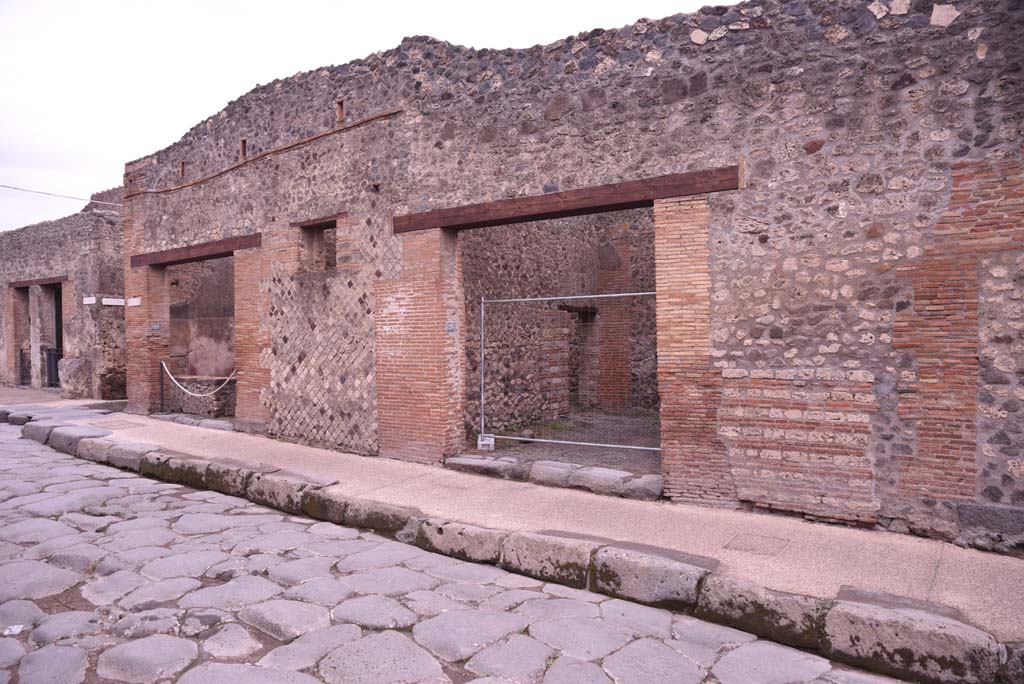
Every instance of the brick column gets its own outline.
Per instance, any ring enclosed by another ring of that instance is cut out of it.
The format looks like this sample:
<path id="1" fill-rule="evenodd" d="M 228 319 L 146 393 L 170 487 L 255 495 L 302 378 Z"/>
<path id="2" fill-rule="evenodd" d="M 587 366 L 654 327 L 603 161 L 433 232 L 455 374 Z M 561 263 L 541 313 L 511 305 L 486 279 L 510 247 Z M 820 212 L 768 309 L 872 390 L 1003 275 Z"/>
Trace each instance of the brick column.
<path id="1" fill-rule="evenodd" d="M 445 457 L 459 452 L 464 445 L 463 398 L 464 349 L 463 326 L 465 310 L 457 234 L 437 229 L 402 235 L 403 263 L 401 275 L 394 280 L 378 281 L 375 288 L 376 385 L 378 408 L 379 449 L 382 456 L 428 463 L 440 463 Z"/>
<path id="2" fill-rule="evenodd" d="M 160 362 L 169 359 L 170 316 L 169 297 L 165 267 L 142 266 L 126 268 L 126 357 L 127 411 L 137 413 L 152 413 L 160 410 L 160 391 L 161 373 Z M 135 306 L 131 305 L 133 298 L 140 302 Z"/>
<path id="3" fill-rule="evenodd" d="M 616 411 L 623 411 L 632 407 L 632 379 L 631 372 L 632 350 L 632 319 L 631 310 L 634 302 L 627 298 L 598 300 L 596 325 L 598 342 L 598 357 L 599 377 L 597 389 L 598 404 L 601 408 Z M 629 229 L 627 224 L 616 226 L 611 238 L 618 261 L 613 267 L 599 270 L 597 276 L 598 293 L 609 294 L 630 291 L 632 283 L 631 270 L 632 251 L 624 231 Z"/>
<path id="4" fill-rule="evenodd" d="M 710 320 L 711 284 L 708 238 L 709 210 L 706 196 L 656 200 L 654 204 L 658 370 L 658 384 L 661 403 L 661 456 L 666 494 L 673 499 L 729 504 L 737 499 L 725 448 L 717 434 L 717 420 L 722 392 L 721 374 L 711 366 Z"/>
<path id="5" fill-rule="evenodd" d="M 263 394 L 270 382 L 270 370 L 262 366 L 261 359 L 264 350 L 270 346 L 269 334 L 261 325 L 264 297 L 261 290 L 267 259 L 261 247 L 234 252 L 234 266 L 235 366 L 237 373 L 235 416 L 264 428 L 270 420 L 270 407 L 263 399 Z"/>

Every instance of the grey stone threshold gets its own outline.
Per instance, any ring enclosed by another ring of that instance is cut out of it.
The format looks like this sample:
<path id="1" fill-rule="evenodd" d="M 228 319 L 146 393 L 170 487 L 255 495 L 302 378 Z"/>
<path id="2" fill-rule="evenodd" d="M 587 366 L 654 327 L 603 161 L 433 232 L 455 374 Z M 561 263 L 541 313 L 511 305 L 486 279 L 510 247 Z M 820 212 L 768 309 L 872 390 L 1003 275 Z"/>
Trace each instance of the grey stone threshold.
<path id="1" fill-rule="evenodd" d="M 117 467 L 161 480 L 241 497 L 262 505 L 347 526 L 374 530 L 424 549 L 468 561 L 492 564 L 527 576 L 696 616 L 872 671 L 926 684 L 1021 684 L 1024 680 L 1024 643 L 1003 644 L 986 632 L 965 622 L 954 609 L 897 596 L 844 588 L 834 600 L 774 591 L 753 582 L 718 573 L 719 560 L 661 548 L 551 530 L 532 532 L 510 532 L 425 516 L 418 510 L 344 495 L 330 482 L 269 466 L 225 459 L 209 460 L 166 451 L 152 445 L 117 442 L 106 438 L 112 433 L 96 427 L 68 426 L 57 420 L 30 421 L 23 427 L 23 436 L 80 458 Z M 11 417 L 0 412 L 0 423 Z"/>
<path id="2" fill-rule="evenodd" d="M 189 414 L 179 413 L 156 413 L 147 415 L 150 418 L 187 425 L 227 431 L 234 431 L 234 424 L 229 420 L 211 418 Z"/>
<path id="3" fill-rule="evenodd" d="M 661 475 L 649 474 L 641 475 L 628 471 L 595 466 L 584 466 L 566 462 L 545 460 L 523 461 L 512 456 L 463 455 L 447 458 L 444 463 L 445 468 L 476 474 L 506 479 L 531 482 L 539 485 L 587 490 L 594 493 L 631 499 L 652 501 L 660 498 L 663 490 L 663 479 Z"/>

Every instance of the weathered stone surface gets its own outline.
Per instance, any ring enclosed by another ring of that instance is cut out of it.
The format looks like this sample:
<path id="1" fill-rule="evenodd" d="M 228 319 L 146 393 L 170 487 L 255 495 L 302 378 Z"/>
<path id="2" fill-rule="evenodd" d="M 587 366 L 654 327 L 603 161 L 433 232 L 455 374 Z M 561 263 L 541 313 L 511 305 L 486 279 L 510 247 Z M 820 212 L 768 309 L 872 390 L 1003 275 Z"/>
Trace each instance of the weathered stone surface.
<path id="1" fill-rule="evenodd" d="M 500 564 L 503 568 L 539 579 L 561 583 L 580 588 L 586 587 L 592 554 L 603 545 L 597 541 L 544 534 L 518 532 L 510 534 L 503 543 Z"/>
<path id="2" fill-rule="evenodd" d="M 514 634 L 507 640 L 484 649 L 471 658 L 466 665 L 466 670 L 482 676 L 504 677 L 512 681 L 533 681 L 545 670 L 549 658 L 553 655 L 554 651 L 540 642 L 520 634 Z"/>
<path id="3" fill-rule="evenodd" d="M 535 623 L 529 626 L 529 635 L 553 648 L 558 649 L 564 655 L 580 660 L 597 660 L 614 652 L 633 639 L 633 633 L 629 630 L 614 626 L 598 620 L 569 618 Z"/>
<path id="4" fill-rule="evenodd" d="M 529 479 L 535 483 L 549 486 L 562 487 L 568 487 L 569 476 L 580 466 L 573 464 L 557 461 L 541 461 L 532 462 L 530 471 Z"/>
<path id="5" fill-rule="evenodd" d="M 206 472 L 205 483 L 208 489 L 234 496 L 245 497 L 248 484 L 251 478 L 257 470 L 247 463 L 237 462 L 230 459 L 217 459 L 209 462 Z M 273 472 L 274 468 L 266 467 L 266 472 Z"/>
<path id="6" fill-rule="evenodd" d="M 968 530 L 987 531 L 1009 536 L 1024 535 L 1024 507 L 1018 506 L 1001 506 L 971 503 L 962 503 L 958 506 L 960 526 Z"/>
<path id="7" fill-rule="evenodd" d="M 725 654 L 711 670 L 712 674 L 723 684 L 786 684 L 790 682 L 808 682 L 830 670 L 830 663 L 825 659 L 820 657 L 768 642 L 759 641 L 741 646 Z"/>
<path id="8" fill-rule="evenodd" d="M 180 608 L 188 608 L 205 607 L 236 610 L 253 603 L 257 603 L 268 600 L 281 593 L 283 589 L 278 585 L 264 578 L 250 575 L 244 575 L 233 579 L 222 585 L 202 588 L 185 595 L 177 602 Z"/>
<path id="9" fill-rule="evenodd" d="M 674 651 L 660 642 L 652 639 L 641 639 L 631 643 L 603 660 L 603 668 L 617 684 L 700 684 L 706 676 L 706 671 L 687 658 Z"/>
<path id="10" fill-rule="evenodd" d="M 60 522 L 44 518 L 29 518 L 1 527 L 0 532 L 0 539 L 7 541 L 19 543 L 37 543 L 59 537 L 75 534 L 76 530 Z"/>
<path id="11" fill-rule="evenodd" d="M 229 660 L 246 659 L 263 648 L 263 644 L 258 640 L 246 629 L 240 625 L 234 623 L 230 623 L 221 627 L 214 633 L 202 641 L 202 649 L 203 653 L 220 660 Z"/>
<path id="12" fill-rule="evenodd" d="M 110 439 L 98 438 L 87 438 L 79 441 L 77 457 L 99 463 L 107 463 L 110 451 L 118 442 Z"/>
<path id="13" fill-rule="evenodd" d="M 82 576 L 77 573 L 55 567 L 40 561 L 26 560 L 28 561 L 17 561 L 0 566 L 0 601 L 7 601 L 13 599 L 39 599 L 60 593 L 82 581 Z"/>
<path id="14" fill-rule="evenodd" d="M 17 664 L 20 659 L 25 655 L 25 649 L 20 642 L 13 638 L 5 637 L 0 639 L 0 668 L 5 668 Z"/>
<path id="15" fill-rule="evenodd" d="M 306 633 L 290 643 L 272 650 L 257 662 L 261 667 L 276 668 L 286 670 L 304 670 L 312 667 L 328 653 L 344 644 L 359 638 L 363 632 L 354 625 L 343 624 L 331 626 Z"/>
<path id="16" fill-rule="evenodd" d="M 631 472 L 601 467 L 584 467 L 573 471 L 568 478 L 568 486 L 607 495 L 618 496 L 622 494 L 626 480 L 633 476 Z"/>
<path id="17" fill-rule="evenodd" d="M 385 568 L 395 566 L 422 555 L 425 552 L 414 546 L 396 542 L 385 542 L 371 549 L 350 555 L 338 562 L 337 567 L 340 572 L 351 572 L 379 568 Z"/>
<path id="18" fill-rule="evenodd" d="M 46 444 L 52 430 L 59 427 L 69 427 L 69 423 L 53 420 L 41 420 L 29 422 L 23 426 L 21 432 L 23 438 L 32 440 L 42 444 Z"/>
<path id="19" fill-rule="evenodd" d="M 77 455 L 78 444 L 82 439 L 91 438 L 103 438 L 112 434 L 111 430 L 88 426 L 68 426 L 66 427 L 57 427 L 52 430 L 47 441 L 47 445 L 56 450 L 73 455 Z"/>
<path id="20" fill-rule="evenodd" d="M 833 657 L 877 671 L 923 682 L 981 684 L 994 681 L 1002 658 L 1002 647 L 987 633 L 950 617 L 912 608 L 893 607 L 837 600 L 825 617 L 826 651 Z"/>
<path id="21" fill-rule="evenodd" d="M 143 565 L 139 573 L 156 580 L 168 579 L 176 577 L 196 577 L 201 575 L 212 566 L 229 558 L 228 554 L 218 551 L 194 551 L 190 552 L 180 553 L 157 559 Z"/>
<path id="22" fill-rule="evenodd" d="M 323 488 L 310 489 L 303 492 L 301 506 L 302 512 L 314 518 L 340 524 L 344 523 L 345 510 L 351 500 L 332 486 Z"/>
<path id="23" fill-rule="evenodd" d="M 511 634 L 525 629 L 529 621 L 520 616 L 504 613 L 466 610 L 444 613 L 416 625 L 413 630 L 413 636 L 417 642 L 445 660 L 451 662 L 465 660 L 487 646 Z"/>
<path id="24" fill-rule="evenodd" d="M 416 544 L 422 548 L 469 561 L 487 563 L 496 563 L 500 560 L 502 543 L 508 534 L 502 531 L 433 518 L 429 518 L 420 524 L 416 540 Z"/>
<path id="25" fill-rule="evenodd" d="M 0 604 L 0 631 L 15 626 L 25 629 L 30 629 L 38 623 L 40 619 L 46 615 L 35 603 L 27 600 L 13 599 Z"/>
<path id="26" fill-rule="evenodd" d="M 549 667 L 543 679 L 543 684 L 608 684 L 612 682 L 598 665 L 588 662 L 580 661 L 564 655 Z"/>
<path id="27" fill-rule="evenodd" d="M 412 508 L 392 505 L 363 499 L 350 499 L 344 511 L 344 524 L 352 527 L 372 529 L 384 533 L 394 533 L 405 527 L 410 518 L 423 516 L 418 510 Z"/>
<path id="28" fill-rule="evenodd" d="M 280 599 L 276 599 L 251 605 L 238 612 L 240 620 L 281 641 L 288 641 L 309 631 L 330 626 L 330 614 L 325 607 L 303 602 Z"/>
<path id="29" fill-rule="evenodd" d="M 320 684 L 316 678 L 304 673 L 279 670 L 244 664 L 204 663 L 186 672 L 175 684 Z"/>
<path id="30" fill-rule="evenodd" d="M 593 568 L 593 585 L 595 589 L 618 597 L 664 607 L 683 609 L 693 608 L 697 601 L 697 588 L 702 580 L 717 564 L 717 560 L 670 551 L 635 545 L 618 545 L 603 547 L 595 554 Z"/>
<path id="31" fill-rule="evenodd" d="M 602 602 L 600 609 L 602 618 L 609 623 L 628 629 L 639 635 L 660 638 L 666 638 L 670 636 L 672 631 L 672 613 L 663 610 L 616 599 Z"/>
<path id="32" fill-rule="evenodd" d="M 282 562 L 271 567 L 268 572 L 268 576 L 275 581 L 287 585 L 298 585 L 316 578 L 328 578 L 332 576 L 331 569 L 335 562 L 334 558 L 322 558 L 314 557 Z"/>
<path id="33" fill-rule="evenodd" d="M 354 624 L 371 629 L 402 629 L 412 626 L 417 620 L 417 615 L 390 597 L 370 595 L 349 599 L 336 606 L 332 612 L 332 616 L 335 621 Z"/>
<path id="34" fill-rule="evenodd" d="M 126 594 L 140 587 L 146 583 L 146 579 L 136 573 L 128 571 L 118 571 L 98 580 L 85 584 L 81 590 L 82 596 L 94 605 L 108 605 L 116 601 Z"/>
<path id="35" fill-rule="evenodd" d="M 310 480 L 308 476 L 282 471 L 268 473 L 256 473 L 250 478 L 246 488 L 246 497 L 256 503 L 291 513 L 301 513 L 303 492 L 308 489 L 330 485 L 331 482 L 323 481 L 315 482 Z"/>
<path id="36" fill-rule="evenodd" d="M 330 607 L 336 606 L 352 594 L 352 589 L 340 579 L 324 577 L 313 579 L 298 586 L 290 588 L 283 594 L 283 598 L 306 601 Z"/>
<path id="37" fill-rule="evenodd" d="M 21 660 L 18 669 L 19 684 L 80 684 L 84 680 L 89 657 L 85 650 L 75 647 L 49 645 L 25 655 Z"/>
<path id="38" fill-rule="evenodd" d="M 705 579 L 695 613 L 698 618 L 720 623 L 778 642 L 810 650 L 821 650 L 820 637 L 823 632 L 823 618 L 829 604 L 826 600 L 769 590 L 747 581 L 722 575 L 711 575 Z"/>
<path id="39" fill-rule="evenodd" d="M 119 442 L 109 449 L 107 456 L 107 463 L 116 467 L 137 472 L 140 470 L 142 458 L 148 454 L 155 452 L 159 449 L 154 445 L 138 443 L 125 443 Z"/>
<path id="40" fill-rule="evenodd" d="M 344 645 L 328 654 L 318 665 L 318 671 L 327 684 L 451 684 L 451 680 L 445 675 L 439 662 L 406 636 L 393 631 L 370 635 Z"/>
<path id="41" fill-rule="evenodd" d="M 625 482 L 622 488 L 621 496 L 632 499 L 653 501 L 659 499 L 662 493 L 664 484 L 663 477 L 659 475 L 645 475 L 633 478 Z"/>
<path id="42" fill-rule="evenodd" d="M 175 634 L 180 628 L 180 615 L 179 611 L 167 608 L 156 608 L 130 614 L 117 622 L 111 627 L 111 633 L 120 637 L 136 639 L 158 634 Z"/>
<path id="43" fill-rule="evenodd" d="M 142 684 L 148 684 L 161 679 L 172 677 L 186 668 L 198 655 L 197 646 L 192 641 L 167 635 L 157 634 L 116 646 L 101 654 L 97 662 L 97 672 L 101 676 L 116 680 Z"/>
<path id="44" fill-rule="evenodd" d="M 595 604 L 574 599 L 532 598 L 540 595 L 535 592 L 525 592 L 532 596 L 516 608 L 515 612 L 525 617 L 531 622 L 568 618 L 596 618 L 600 616 L 600 608 Z"/>
<path id="45" fill-rule="evenodd" d="M 96 633 L 100 630 L 100 616 L 96 613 L 81 611 L 66 611 L 46 616 L 40 620 L 39 626 L 32 631 L 29 638 L 34 645 L 41 645 L 51 643 L 67 638 Z"/>
<path id="46" fill-rule="evenodd" d="M 525 468 L 518 467 L 517 463 L 507 460 L 482 457 L 470 457 L 450 457 L 445 460 L 445 467 L 450 469 L 477 474 L 508 479 L 525 479 Z"/>

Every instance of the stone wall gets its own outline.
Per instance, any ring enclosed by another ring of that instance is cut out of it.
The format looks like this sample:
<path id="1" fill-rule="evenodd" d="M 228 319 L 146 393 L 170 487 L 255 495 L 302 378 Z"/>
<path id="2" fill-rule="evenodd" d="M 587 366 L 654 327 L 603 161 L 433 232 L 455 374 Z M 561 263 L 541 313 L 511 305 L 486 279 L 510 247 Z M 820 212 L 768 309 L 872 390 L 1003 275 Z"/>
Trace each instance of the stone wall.
<path id="1" fill-rule="evenodd" d="M 171 325 L 170 366 L 174 372 L 194 376 L 227 377 L 234 368 L 234 315 L 233 258 L 225 258 L 168 267 Z"/>
<path id="2" fill-rule="evenodd" d="M 192 129 L 175 145 L 127 165 L 126 251 L 142 253 L 260 232 L 264 247 L 250 250 L 246 295 L 259 319 L 244 336 L 236 324 L 236 349 L 247 343 L 250 369 L 239 376 L 239 409 L 263 416 L 272 434 L 353 450 L 435 462 L 461 445 L 467 425 L 472 296 L 465 296 L 458 242 L 472 241 L 474 233 L 392 235 L 391 216 L 745 162 L 744 188 L 662 207 L 665 224 L 683 228 L 664 249 L 690 248 L 658 269 L 658 366 L 667 493 L 676 499 L 760 506 L 1008 548 L 1024 533 L 1021 508 L 1011 500 L 1021 478 L 1011 454 L 1020 415 L 1002 408 L 1016 385 L 988 380 L 1020 359 L 1016 346 L 981 337 L 972 322 L 990 305 L 975 255 L 1020 249 L 1005 240 L 1018 218 L 1009 210 L 988 219 L 995 247 L 972 237 L 941 256 L 956 218 L 1018 203 L 1023 112 L 1021 4 L 1013 0 L 972 0 L 939 5 L 923 0 L 755 1 L 575 36 L 525 50 L 470 50 L 425 37 L 409 38 L 393 50 L 260 86 Z M 162 304 L 158 274 L 128 268 L 129 293 L 143 296 L 143 307 L 129 310 L 129 344 L 155 355 L 167 342 L 147 325 Z M 301 225 L 338 215 L 338 270 L 311 275 L 300 267 Z M 153 375 L 143 362 L 129 388 L 137 410 L 151 409 Z M 948 272 L 955 275 L 958 310 L 929 308 Z M 665 370 L 662 342 L 680 356 Z M 347 121 L 334 120 L 337 100 L 344 100 Z"/>
<path id="3" fill-rule="evenodd" d="M 33 361 L 32 384 L 39 388 L 45 381 L 45 348 L 60 347 L 64 355 L 58 367 L 62 395 L 71 398 L 123 398 L 125 390 L 125 356 L 123 271 L 121 265 L 121 217 L 115 207 L 91 202 L 81 212 L 60 219 L 0 233 L 0 351 L 0 383 L 11 385 L 19 383 L 17 353 L 19 349 L 30 350 Z M 56 340 L 55 297 L 58 286 L 61 296 L 63 340 Z M 93 200 L 120 202 L 121 188 L 94 194 Z M 49 284 L 11 287 L 11 283 L 23 283 L 27 281 L 54 281 Z"/>

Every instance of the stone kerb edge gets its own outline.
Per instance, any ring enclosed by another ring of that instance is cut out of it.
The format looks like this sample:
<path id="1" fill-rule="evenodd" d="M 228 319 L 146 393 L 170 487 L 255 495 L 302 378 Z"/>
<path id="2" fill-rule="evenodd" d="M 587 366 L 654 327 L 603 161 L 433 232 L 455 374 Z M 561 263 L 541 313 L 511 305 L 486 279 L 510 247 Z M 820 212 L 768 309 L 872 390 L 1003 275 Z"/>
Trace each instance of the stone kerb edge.
<path id="1" fill-rule="evenodd" d="M 934 641 L 944 642 L 945 653 L 915 652 L 906 645 L 895 652 L 879 647 L 869 649 L 855 646 L 879 643 L 879 622 L 898 625 L 903 616 L 898 610 L 876 605 L 778 592 L 738 578 L 716 574 L 717 559 L 693 556 L 670 550 L 557 531 L 509 532 L 426 516 L 416 509 L 376 502 L 345 495 L 331 483 L 302 481 L 302 476 L 262 464 L 246 464 L 229 460 L 215 461 L 164 451 L 155 446 L 132 444 L 138 457 L 109 464 L 165 481 L 212 490 L 338 524 L 375 530 L 437 553 L 470 561 L 492 564 L 528 576 L 675 611 L 749 632 L 768 640 L 827 655 L 837 661 L 926 684 L 950 684 L 954 682 L 1018 684 L 1018 660 L 1024 660 L 1021 644 L 1001 644 L 988 633 L 954 620 L 973 640 L 958 653 L 959 640 L 950 644 L 946 631 L 936 632 Z M 119 444 L 98 436 L 60 444 L 63 453 L 99 462 Z M 844 621 L 849 649 L 828 633 L 828 620 L 835 608 L 851 614 L 851 603 L 876 619 Z M 270 488 L 252 487 L 259 480 L 276 485 Z"/>

